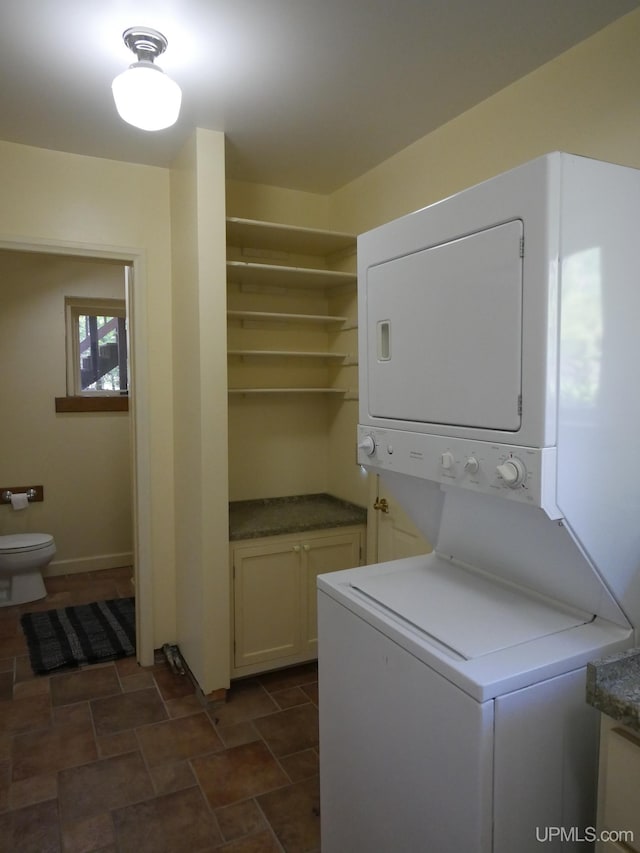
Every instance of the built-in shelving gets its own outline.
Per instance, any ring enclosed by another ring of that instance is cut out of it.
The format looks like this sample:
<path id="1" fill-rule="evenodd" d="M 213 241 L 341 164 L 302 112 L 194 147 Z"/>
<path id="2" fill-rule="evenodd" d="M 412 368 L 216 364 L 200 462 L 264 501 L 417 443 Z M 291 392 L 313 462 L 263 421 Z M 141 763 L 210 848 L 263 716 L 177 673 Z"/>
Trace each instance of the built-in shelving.
<path id="1" fill-rule="evenodd" d="M 248 285 L 252 286 L 286 288 L 325 288 L 355 284 L 357 278 L 356 274 L 326 269 L 320 269 L 237 261 L 227 261 L 227 280 L 243 286 Z"/>
<path id="2" fill-rule="evenodd" d="M 326 257 L 341 252 L 355 250 L 355 238 L 351 235 L 338 232 L 328 231 L 278 224 L 255 220 L 230 217 L 227 221 L 227 243 L 242 249 L 250 248 L 286 252 L 292 254 Z"/>
<path id="3" fill-rule="evenodd" d="M 243 394 L 263 394 L 267 395 L 278 394 L 314 394 L 329 395 L 333 394 L 340 395 L 347 395 L 351 393 L 349 389 L 343 388 L 328 387 L 318 388 L 314 387 L 310 388 L 294 387 L 258 388 L 240 388 L 237 387 L 228 389 L 228 393 L 232 395 Z"/>
<path id="4" fill-rule="evenodd" d="M 293 313 L 270 312 L 242 310 L 231 310 L 227 312 L 228 319 L 237 320 L 244 322 L 265 323 L 281 323 L 308 324 L 332 325 L 341 326 L 347 328 L 353 328 L 353 326 L 348 326 L 348 317 L 338 316 L 316 315 Z"/>
<path id="5" fill-rule="evenodd" d="M 306 358 L 336 360 L 344 360 L 348 357 L 348 353 L 324 352 L 281 350 L 260 350 L 245 349 L 241 350 L 229 350 L 227 355 L 241 357 L 255 357 L 259 358 L 266 357 L 293 358 Z"/>
<path id="6" fill-rule="evenodd" d="M 356 238 L 347 234 L 229 217 L 227 221 L 227 243 L 230 248 L 227 269 L 230 308 L 227 313 L 229 325 L 229 357 L 234 366 L 231 370 L 229 394 L 313 394 L 340 395 L 352 400 L 354 392 L 347 388 L 330 386 L 341 382 L 342 373 L 325 373 L 326 387 L 309 387 L 316 384 L 314 361 L 324 361 L 341 369 L 357 364 L 357 355 L 343 351 L 345 344 L 356 351 L 357 345 L 349 336 L 357 326 L 355 318 L 327 313 L 326 308 L 336 301 L 340 304 L 344 294 L 355 293 L 356 273 L 343 271 L 347 256 L 355 253 Z M 288 377 L 292 387 L 279 387 L 287 382 Z M 258 387 L 263 379 L 268 387 Z M 236 387 L 244 382 L 252 387 Z M 313 307 L 325 309 L 314 313 Z"/>

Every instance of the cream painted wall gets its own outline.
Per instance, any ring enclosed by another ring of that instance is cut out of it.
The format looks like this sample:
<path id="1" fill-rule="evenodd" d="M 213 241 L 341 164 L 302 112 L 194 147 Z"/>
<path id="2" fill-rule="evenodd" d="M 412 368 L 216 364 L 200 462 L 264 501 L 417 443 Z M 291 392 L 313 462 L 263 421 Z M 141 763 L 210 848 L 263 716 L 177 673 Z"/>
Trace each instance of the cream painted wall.
<path id="1" fill-rule="evenodd" d="M 424 206 L 544 153 L 558 149 L 640 168 L 640 9 L 620 19 L 594 36 L 415 143 L 333 194 L 330 200 L 330 217 L 333 227 L 358 233 Z"/>
<path id="2" fill-rule="evenodd" d="M 45 531 L 55 536 L 57 553 L 46 574 L 57 574 L 131 565 L 132 553 L 131 460 L 129 442 L 129 418 L 127 413 L 55 414 L 54 397 L 66 395 L 65 296 L 125 298 L 125 275 L 123 265 L 68 257 L 0 250 L 0 395 L 1 487 L 15 485 L 43 485 L 45 501 L 31 504 L 26 511 L 14 512 L 7 506 L 0 506 L 0 534 Z"/>
<path id="3" fill-rule="evenodd" d="M 149 485 L 151 497 L 137 521 L 139 529 L 144 528 L 145 558 L 151 577 L 143 579 L 148 596 L 151 642 L 156 646 L 175 637 L 174 508 L 173 461 L 173 414 L 172 375 L 169 174 L 167 170 L 45 150 L 0 141 L 0 244 L 13 245 L 76 247 L 79 254 L 99 247 L 116 255 L 137 255 L 142 280 L 133 285 L 146 297 L 143 312 L 133 321 L 144 325 L 144 352 L 141 339 L 132 343 L 139 376 L 138 400 L 144 401 L 144 416 L 153 426 L 146 445 L 137 449 Z"/>
<path id="4" fill-rule="evenodd" d="M 271 222 L 297 225 L 301 227 L 330 229 L 329 212 L 329 196 L 259 184 L 228 180 L 226 184 L 226 206 L 227 216 L 245 218 Z"/>
<path id="5" fill-rule="evenodd" d="M 173 310 L 176 533 L 176 636 L 187 661 L 205 695 L 228 686 L 230 668 L 228 526 L 227 402 L 224 134 L 196 129 L 171 168 L 172 267 L 174 286 Z"/>

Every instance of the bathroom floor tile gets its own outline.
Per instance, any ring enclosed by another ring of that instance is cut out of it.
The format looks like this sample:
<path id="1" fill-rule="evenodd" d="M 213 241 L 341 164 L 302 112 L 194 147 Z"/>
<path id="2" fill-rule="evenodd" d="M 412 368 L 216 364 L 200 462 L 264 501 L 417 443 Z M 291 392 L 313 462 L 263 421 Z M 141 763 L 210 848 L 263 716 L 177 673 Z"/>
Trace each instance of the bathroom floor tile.
<path id="1" fill-rule="evenodd" d="M 109 845 L 115 845 L 115 832 L 111 815 L 107 813 L 102 813 L 89 818 L 73 821 L 62 825 L 62 836 L 64 853 L 89 853 L 93 851 L 102 851 Z"/>
<path id="2" fill-rule="evenodd" d="M 168 714 L 172 718 L 177 718 L 187 716 L 195 713 L 199 713 L 203 711 L 203 705 L 195 694 L 191 694 L 173 699 L 166 699 L 165 703 Z"/>
<path id="3" fill-rule="evenodd" d="M 88 701 L 84 701 L 75 704 L 59 706 L 52 709 L 52 716 L 54 725 L 74 725 L 80 728 L 86 725 L 92 725 L 92 720 Z"/>
<path id="4" fill-rule="evenodd" d="M 221 853 L 281 853 L 282 848 L 275 838 L 270 830 L 266 830 L 230 843 L 221 848 Z"/>
<path id="5" fill-rule="evenodd" d="M 99 756 L 102 758 L 126 753 L 138 750 L 138 741 L 136 737 L 135 729 L 131 729 L 125 731 L 96 738 Z"/>
<path id="6" fill-rule="evenodd" d="M 8 760 L 2 760 L 0 763 L 0 812 L 6 811 L 9 807 L 9 802 L 11 790 L 10 768 L 10 764 Z"/>
<path id="7" fill-rule="evenodd" d="M 19 623 L 20 614 L 97 599 L 100 594 L 132 596 L 130 568 L 44 579 L 50 594 L 41 601 L 0 610 L 0 700 L 0 853 L 141 853 L 168 850 L 177 853 L 293 853 L 318 849 L 314 793 L 318 778 L 317 721 L 317 675 L 315 663 L 233 682 L 224 703 L 203 705 L 189 677 L 172 674 L 160 649 L 156 651 L 154 667 L 141 667 L 133 657 L 43 676 L 33 674 Z"/>
<path id="8" fill-rule="evenodd" d="M 200 785 L 213 809 L 242 800 L 287 784 L 288 779 L 271 754 L 264 743 L 260 741 L 228 749 L 223 752 L 195 759 L 191 762 Z"/>
<path id="9" fill-rule="evenodd" d="M 19 613 L 15 612 L 6 613 L 6 609 L 0 611 L 0 638 L 15 636 L 21 634 L 20 615 Z M 14 608 L 7 608 L 12 612 Z"/>
<path id="10" fill-rule="evenodd" d="M 143 755 L 149 767 L 168 762 L 187 759 L 221 750 L 223 745 L 207 715 L 202 713 L 138 729 L 137 735 Z"/>
<path id="11" fill-rule="evenodd" d="M 170 669 L 164 661 L 160 664 L 154 665 L 151 670 L 161 695 L 164 700 L 180 698 L 193 695 L 194 689 L 190 679 L 186 676 L 175 675 Z"/>
<path id="12" fill-rule="evenodd" d="M 49 800 L 6 813 L 0 817 L 0 837 L 5 841 L 6 845 L 3 849 L 10 853 L 55 853 L 60 853 L 61 849 L 60 840 L 60 830 L 57 804 L 55 800 Z"/>
<path id="13" fill-rule="evenodd" d="M 46 678 L 45 676 L 37 675 L 33 672 L 31 665 L 30 660 L 28 655 L 14 657 L 15 669 L 15 682 L 31 681 Z"/>
<path id="14" fill-rule="evenodd" d="M 9 700 L 13 698 L 13 672 L 2 672 L 0 675 L 0 701 Z"/>
<path id="15" fill-rule="evenodd" d="M 318 709 L 309 703 L 284 710 L 282 712 L 258 719 L 254 723 L 258 731 L 274 754 L 279 757 L 318 746 Z"/>
<path id="16" fill-rule="evenodd" d="M 299 687 L 292 687 L 272 692 L 270 695 L 281 709 L 284 709 L 298 705 L 304 704 L 309 702 L 309 698 L 305 692 Z"/>
<path id="17" fill-rule="evenodd" d="M 18 781 L 13 781 L 11 785 L 10 804 L 11 809 L 17 809 L 40 802 L 57 798 L 57 773 L 49 773 L 42 775 L 34 776 Z"/>
<path id="18" fill-rule="evenodd" d="M 265 819 L 255 801 L 252 799 L 217 809 L 215 813 L 219 826 L 226 842 L 263 831 L 267 826 Z"/>
<path id="19" fill-rule="evenodd" d="M 13 657 L 28 654 L 28 649 L 25 637 L 22 632 L 19 634 L 11 634 L 10 636 L 0 637 L 0 658 Z"/>
<path id="20" fill-rule="evenodd" d="M 110 665 L 105 667 L 97 666 L 89 667 L 68 673 L 51 676 L 50 686 L 53 706 L 57 706 L 71 704 L 87 700 L 121 693 L 121 686 L 114 667 Z"/>
<path id="21" fill-rule="evenodd" d="M 273 713 L 278 710 L 278 706 L 257 681 L 253 680 L 232 685 L 225 704 L 215 707 L 209 712 L 215 724 L 225 726 Z"/>
<path id="22" fill-rule="evenodd" d="M 139 751 L 123 755 L 104 759 L 78 767 L 60 771 L 58 778 L 58 799 L 61 816 L 64 822 L 86 818 L 139 801 L 151 798 L 154 794 L 152 783 Z"/>
<path id="23" fill-rule="evenodd" d="M 44 598 L 37 601 L 19 606 L 19 614 L 45 611 L 52 609 L 56 609 L 68 606 L 71 602 L 71 594 L 68 592 L 56 592 L 58 593 L 49 594 Z"/>
<path id="24" fill-rule="evenodd" d="M 15 683 L 13 687 L 13 698 L 16 699 L 45 694 L 49 696 L 50 690 L 50 683 L 48 677 L 36 678 Z"/>
<path id="25" fill-rule="evenodd" d="M 313 749 L 308 749 L 303 751 L 286 756 L 279 759 L 281 765 L 293 783 L 319 775 L 319 755 L 317 751 Z"/>
<path id="26" fill-rule="evenodd" d="M 51 704 L 49 695 L 39 695 L 34 697 L 28 697 L 4 701 L 0 702 L 0 733 L 17 733 L 31 730 L 49 725 L 51 717 Z"/>
<path id="27" fill-rule="evenodd" d="M 97 736 L 108 735 L 167 719 L 167 715 L 163 704 L 155 687 L 130 693 L 111 696 L 105 698 L 91 700 L 90 705 Z"/>
<path id="28" fill-rule="evenodd" d="M 132 675 L 125 676 L 119 675 L 121 687 L 123 692 L 134 692 L 146 688 L 155 687 L 155 683 L 152 674 L 149 672 L 141 671 Z"/>
<path id="29" fill-rule="evenodd" d="M 114 582 L 105 582 L 94 585 L 92 588 L 80 588 L 71 592 L 70 599 L 70 604 L 75 606 L 84 604 L 88 604 L 100 600 L 107 600 L 119 597 L 117 587 Z"/>
<path id="30" fill-rule="evenodd" d="M 304 693 L 317 708 L 319 703 L 319 698 L 318 683 L 304 684 L 301 688 Z"/>
<path id="31" fill-rule="evenodd" d="M 257 678 L 267 691 L 272 692 L 283 689 L 307 684 L 317 682 L 317 664 L 314 662 L 297 666 L 260 675 Z"/>
<path id="32" fill-rule="evenodd" d="M 117 842 L 121 849 L 141 853 L 187 853 L 220 844 L 223 839 L 200 790 L 194 787 L 118 809 L 113 813 Z"/>
<path id="33" fill-rule="evenodd" d="M 318 779 L 312 779 L 257 797 L 258 803 L 287 853 L 309 853 L 320 849 L 320 800 Z"/>
<path id="34" fill-rule="evenodd" d="M 15 781 L 87 763 L 98 758 L 93 730 L 90 726 L 79 728 L 75 726 L 53 726 L 47 729 L 24 734 L 14 738 L 12 752 L 12 780 Z"/>
<path id="35" fill-rule="evenodd" d="M 226 748 L 228 748 L 252 742 L 253 741 L 260 740 L 260 736 L 255 727 L 251 721 L 245 721 L 233 724 L 221 726 L 217 726 L 217 730 Z"/>
<path id="36" fill-rule="evenodd" d="M 163 794 L 194 786 L 197 784 L 195 777 L 188 761 L 176 761 L 178 762 L 167 763 L 151 767 L 149 772 L 152 778 L 155 790 L 157 794 Z"/>
<path id="37" fill-rule="evenodd" d="M 112 662 L 119 677 L 122 678 L 142 673 L 150 673 L 150 669 L 141 667 L 134 656 L 131 656 L 118 659 Z"/>

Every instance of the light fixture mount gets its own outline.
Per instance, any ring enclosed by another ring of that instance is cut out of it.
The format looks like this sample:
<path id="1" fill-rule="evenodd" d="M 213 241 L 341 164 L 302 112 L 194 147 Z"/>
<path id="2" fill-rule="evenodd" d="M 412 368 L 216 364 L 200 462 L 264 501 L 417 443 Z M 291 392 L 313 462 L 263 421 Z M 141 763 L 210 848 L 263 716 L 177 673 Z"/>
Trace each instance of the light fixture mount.
<path id="1" fill-rule="evenodd" d="M 112 90 L 117 112 L 123 120 L 132 125 L 146 131 L 156 131 L 169 127 L 175 123 L 179 114 L 182 95 L 179 86 L 153 61 L 166 50 L 168 43 L 166 37 L 155 29 L 140 26 L 127 29 L 123 34 L 124 44 L 137 56 L 137 61 L 133 63 L 113 80 Z"/>
<path id="2" fill-rule="evenodd" d="M 147 61 L 151 62 L 166 50 L 168 42 L 165 36 L 158 31 L 147 27 L 131 27 L 124 31 L 123 35 L 123 39 L 126 45 L 132 52 L 136 54 L 138 61 Z"/>

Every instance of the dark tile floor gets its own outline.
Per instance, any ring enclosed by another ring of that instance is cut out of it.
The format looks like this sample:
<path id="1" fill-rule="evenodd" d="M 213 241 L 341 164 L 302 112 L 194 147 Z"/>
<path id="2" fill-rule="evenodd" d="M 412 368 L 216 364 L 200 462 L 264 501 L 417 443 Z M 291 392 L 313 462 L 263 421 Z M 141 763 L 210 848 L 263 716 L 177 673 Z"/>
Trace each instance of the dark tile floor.
<path id="1" fill-rule="evenodd" d="M 122 569 L 47 579 L 48 598 L 29 605 L 0 608 L 0 852 L 5 853 L 167 853 L 223 851 L 230 853 L 307 853 L 320 850 L 318 764 L 317 668 L 309 664 L 233 683 L 225 704 L 203 709 L 188 678 L 173 675 L 160 654 L 152 668 L 140 668 L 132 658 L 46 676 L 33 676 L 19 620 L 21 613 L 131 594 L 130 571 Z"/>

